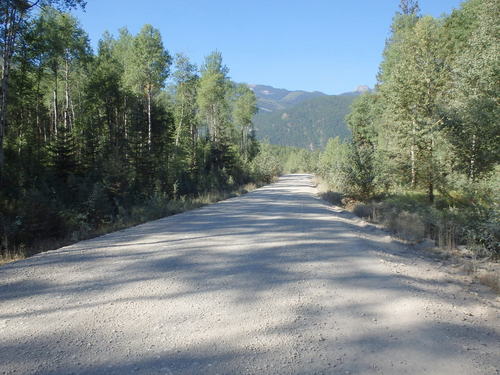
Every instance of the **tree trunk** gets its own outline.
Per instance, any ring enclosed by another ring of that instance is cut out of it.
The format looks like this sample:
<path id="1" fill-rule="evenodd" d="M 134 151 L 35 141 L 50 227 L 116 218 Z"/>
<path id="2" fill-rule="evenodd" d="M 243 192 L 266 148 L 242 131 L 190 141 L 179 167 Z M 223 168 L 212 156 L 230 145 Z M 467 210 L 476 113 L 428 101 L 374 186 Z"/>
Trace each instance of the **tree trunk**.
<path id="1" fill-rule="evenodd" d="M 191 121 L 190 127 L 191 143 L 191 161 L 190 166 L 192 173 L 195 169 L 196 167 L 196 148 L 197 134 L 197 130 L 194 122 L 192 118 Z"/>
<path id="2" fill-rule="evenodd" d="M 148 150 L 151 151 L 151 86 L 148 86 Z"/>
<path id="3" fill-rule="evenodd" d="M 215 103 L 211 107 L 211 126 L 212 138 L 214 143 L 217 143 L 218 137 L 217 120 Z"/>
<path id="4" fill-rule="evenodd" d="M 114 135 L 114 130 L 112 118 L 112 110 L 111 105 L 107 99 L 105 106 L 106 118 L 106 119 L 109 135 L 109 144 L 114 145 L 115 138 Z"/>
<path id="5" fill-rule="evenodd" d="M 123 143 L 121 139 L 120 140 L 119 127 L 119 110 L 117 105 L 115 105 L 114 108 L 114 124 L 115 142 L 115 146 L 121 147 L 121 146 Z"/>
<path id="6" fill-rule="evenodd" d="M 2 70 L 1 94 L 0 103 L 0 172 L 3 168 L 4 161 L 3 144 L 3 140 L 5 132 L 7 121 L 7 105 L 8 83 L 8 70 L 9 68 L 6 60 L 4 60 Z"/>
<path id="7" fill-rule="evenodd" d="M 151 86 L 148 86 L 147 95 L 147 100 L 148 128 L 148 150 L 151 151 L 152 135 L 152 130 L 151 111 L 151 94 L 152 96 L 151 90 Z"/>
<path id="8" fill-rule="evenodd" d="M 70 125 L 72 129 L 75 121 L 76 116 L 75 115 L 75 110 L 73 100 L 70 94 L 69 99 L 70 113 Z"/>
<path id="9" fill-rule="evenodd" d="M 429 155 L 428 170 L 428 194 L 429 202 L 433 203 L 434 201 L 434 169 L 433 156 L 434 144 L 434 140 L 435 139 L 431 138 Z"/>
<path id="10" fill-rule="evenodd" d="M 184 117 L 184 103 L 181 104 L 181 109 L 180 120 L 176 128 L 175 146 L 177 147 L 179 144 L 180 136 L 182 129 Z"/>
<path id="11" fill-rule="evenodd" d="M 44 123 L 43 125 L 40 121 L 40 99 L 41 93 L 40 95 L 41 75 L 41 70 L 39 67 L 37 70 L 37 79 L 36 100 L 35 111 L 36 121 L 36 125 L 39 132 L 39 136 L 42 138 L 43 136 L 43 142 L 45 143 L 47 142 L 46 127 Z"/>
<path id="12" fill-rule="evenodd" d="M 11 62 L 19 20 L 19 14 L 13 6 L 3 5 L 6 7 L 6 11 L 4 15 L 3 29 L 4 33 L 3 37 L 2 62 L 0 102 L 0 173 L 3 168 L 4 162 L 3 141 L 7 124 L 7 116 L 8 85 Z"/>
<path id="13" fill-rule="evenodd" d="M 2 171 L 4 163 L 3 141 L 8 120 L 7 108 L 8 94 L 8 85 L 11 62 L 15 46 L 16 37 L 19 31 L 20 25 L 23 18 L 27 14 L 28 10 L 34 6 L 37 2 L 31 5 L 26 2 L 9 1 L 2 0 L 3 4 L 3 38 L 3 47 L 1 52 L 2 68 L 1 74 L 0 95 L 0 172 Z"/>
<path id="14" fill-rule="evenodd" d="M 57 137 L 58 131 L 58 97 L 57 93 L 58 83 L 57 75 L 58 75 L 57 71 L 57 67 L 54 71 L 55 79 L 53 91 L 53 101 L 54 121 L 54 133 Z"/>
<path id="15" fill-rule="evenodd" d="M 64 71 L 65 77 L 65 98 L 64 119 L 64 125 L 65 129 L 71 129 L 71 125 L 69 115 L 69 85 L 68 81 L 69 77 L 69 71 L 68 62 L 66 58 L 65 61 L 65 73 Z"/>
<path id="16" fill-rule="evenodd" d="M 411 168 L 411 185 L 412 189 L 415 189 L 416 185 L 416 167 L 415 146 L 415 121 L 413 121 L 412 126 L 412 143 L 410 148 Z"/>
<path id="17" fill-rule="evenodd" d="M 429 180 L 428 185 L 428 196 L 429 202 L 433 203 L 434 201 L 434 186 L 432 176 Z"/>
<path id="18" fill-rule="evenodd" d="M 127 118 L 128 120 L 127 111 L 127 97 L 128 96 L 124 95 L 123 114 L 123 130 L 124 142 L 125 148 L 124 146 L 125 152 L 125 160 L 128 160 L 129 155 L 128 151 L 128 147 L 126 146 L 128 143 L 128 125 Z"/>
<path id="19" fill-rule="evenodd" d="M 476 151 L 476 136 L 474 133 L 472 136 L 472 150 L 470 159 L 469 174 L 469 179 L 470 181 L 474 181 L 476 177 L 475 171 Z"/>

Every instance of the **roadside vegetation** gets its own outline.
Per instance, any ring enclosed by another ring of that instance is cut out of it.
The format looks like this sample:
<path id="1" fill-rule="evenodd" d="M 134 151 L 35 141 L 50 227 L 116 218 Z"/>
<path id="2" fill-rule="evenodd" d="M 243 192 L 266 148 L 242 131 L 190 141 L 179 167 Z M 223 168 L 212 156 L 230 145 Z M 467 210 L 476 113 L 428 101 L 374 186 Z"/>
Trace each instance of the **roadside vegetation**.
<path id="1" fill-rule="evenodd" d="M 67 243 L 210 203 L 248 189 L 250 184 L 270 181 L 276 172 L 261 168 L 259 145 L 255 140 L 252 119 L 257 109 L 255 95 L 246 85 L 232 83 L 219 51 L 209 53 L 201 66 L 196 66 L 184 55 L 171 55 L 165 47 L 159 31 L 150 25 L 145 25 L 136 36 L 124 28 L 115 35 L 104 33 L 95 52 L 91 49 L 87 35 L 69 9 L 86 5 L 80 0 L 44 0 L 40 1 L 2 1 L 0 8 L 0 47 L 2 67 L 0 101 L 0 259 L 17 258 Z"/>
<path id="2" fill-rule="evenodd" d="M 31 242 L 20 241 L 21 245 L 12 250 L 6 248 L 0 258 L 0 265 L 14 260 L 23 259 L 34 254 L 64 246 L 82 240 L 88 239 L 157 219 L 191 210 L 223 200 L 245 194 L 259 187 L 263 183 L 250 183 L 232 188 L 228 186 L 226 190 L 218 190 L 201 193 L 197 196 L 183 196 L 174 199 L 166 196 L 162 197 L 152 197 L 148 200 L 131 207 L 127 210 L 123 210 L 114 216 L 109 215 L 97 225 L 92 225 L 83 220 L 66 224 L 69 229 L 66 234 L 52 237 L 38 237 Z"/>
<path id="3" fill-rule="evenodd" d="M 500 89 L 499 28 L 498 24 L 499 2 L 492 0 L 468 0 L 449 15 L 438 19 L 420 15 L 417 1 L 403 0 L 393 22 L 380 68 L 376 90 L 362 95 L 356 99 L 346 120 L 352 133 L 351 140 L 330 139 L 323 152 L 291 151 L 281 165 L 285 171 L 310 171 L 322 177 L 325 198 L 336 204 L 345 206 L 359 216 L 384 225 L 396 235 L 415 243 L 429 238 L 438 246 L 448 249 L 467 249 L 476 257 L 500 260 Z"/>

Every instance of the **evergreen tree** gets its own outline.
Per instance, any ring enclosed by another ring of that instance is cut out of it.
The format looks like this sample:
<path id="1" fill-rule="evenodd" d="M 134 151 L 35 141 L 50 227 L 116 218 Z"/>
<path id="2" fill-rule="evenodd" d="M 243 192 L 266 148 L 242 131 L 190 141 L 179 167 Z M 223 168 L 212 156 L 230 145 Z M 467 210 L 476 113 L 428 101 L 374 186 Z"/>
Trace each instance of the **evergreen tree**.
<path id="1" fill-rule="evenodd" d="M 175 125 L 175 145 L 179 150 L 186 151 L 190 159 L 189 164 L 191 169 L 194 169 L 196 158 L 196 149 L 198 132 L 197 105 L 197 92 L 199 79 L 195 65 L 190 63 L 188 58 L 184 55 L 178 54 L 175 61 L 176 65 L 176 69 L 173 75 L 175 82 L 175 103 L 174 107 Z"/>
<path id="2" fill-rule="evenodd" d="M 36 1 L 20 0 L 5 0 L 0 3 L 0 48 L 1 54 L 0 58 L 2 67 L 0 79 L 0 179 L 4 163 L 3 141 L 8 120 L 7 106 L 9 97 L 9 80 L 12 60 L 19 48 L 19 43 L 20 37 L 26 28 L 28 18 L 33 10 L 35 5 L 44 6 L 53 6 L 67 9 L 85 5 L 85 0 L 40 0 Z"/>

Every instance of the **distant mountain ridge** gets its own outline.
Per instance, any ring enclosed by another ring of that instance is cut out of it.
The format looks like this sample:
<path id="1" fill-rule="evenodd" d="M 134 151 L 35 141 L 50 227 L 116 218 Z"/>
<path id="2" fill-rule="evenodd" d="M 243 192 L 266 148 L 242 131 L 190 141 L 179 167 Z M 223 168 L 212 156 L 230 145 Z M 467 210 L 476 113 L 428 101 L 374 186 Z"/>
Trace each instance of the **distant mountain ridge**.
<path id="1" fill-rule="evenodd" d="M 344 140 L 350 138 L 351 134 L 345 122 L 345 116 L 349 113 L 351 104 L 357 96 L 351 95 L 342 95 L 330 96 L 326 95 L 303 101 L 290 108 L 268 112 L 260 111 L 253 118 L 257 139 L 266 140 L 273 144 L 306 148 L 312 150 L 323 148 L 329 139 L 337 136 Z"/>
<path id="2" fill-rule="evenodd" d="M 365 93 L 373 92 L 373 88 L 372 90 L 369 86 L 363 85 L 361 85 L 357 87 L 355 91 L 350 92 L 346 92 L 339 95 L 348 95 L 357 96 L 362 94 Z"/>
<path id="3" fill-rule="evenodd" d="M 348 139 L 351 135 L 350 131 L 345 122 L 345 117 L 350 111 L 350 107 L 355 98 L 362 93 L 372 91 L 368 86 L 359 86 L 356 90 L 338 95 L 328 95 L 321 92 L 293 91 L 282 89 L 277 89 L 271 86 L 261 85 L 249 85 L 256 95 L 258 102 L 259 111 L 254 117 L 254 123 L 257 139 L 266 140 L 273 144 L 306 148 L 311 150 L 323 148 L 329 139 L 337 136 L 343 139 Z"/>
<path id="4" fill-rule="evenodd" d="M 250 84 L 248 85 L 255 94 L 257 98 L 257 105 L 260 111 L 271 112 L 278 110 L 281 110 L 289 108 L 306 100 L 328 95 L 318 91 L 310 92 L 300 90 L 294 91 L 283 89 L 275 88 L 271 86 Z"/>

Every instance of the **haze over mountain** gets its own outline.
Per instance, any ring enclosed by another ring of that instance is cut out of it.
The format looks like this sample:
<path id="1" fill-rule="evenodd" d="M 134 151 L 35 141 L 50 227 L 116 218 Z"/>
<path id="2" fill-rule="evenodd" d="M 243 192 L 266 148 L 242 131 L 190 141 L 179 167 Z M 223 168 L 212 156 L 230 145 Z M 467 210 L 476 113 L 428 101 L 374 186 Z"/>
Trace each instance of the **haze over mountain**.
<path id="1" fill-rule="evenodd" d="M 272 144 L 301 147 L 311 149 L 323 148 L 329 138 L 338 136 L 342 139 L 350 138 L 350 131 L 347 126 L 344 119 L 349 112 L 350 106 L 356 96 L 372 90 L 367 86 L 358 86 L 356 90 L 338 95 L 328 95 L 318 91 L 310 92 L 300 90 L 294 91 L 283 89 L 278 89 L 271 86 L 261 85 L 249 85 L 256 95 L 259 111 L 254 118 L 254 122 L 257 138 L 261 140 L 267 140 Z"/>

